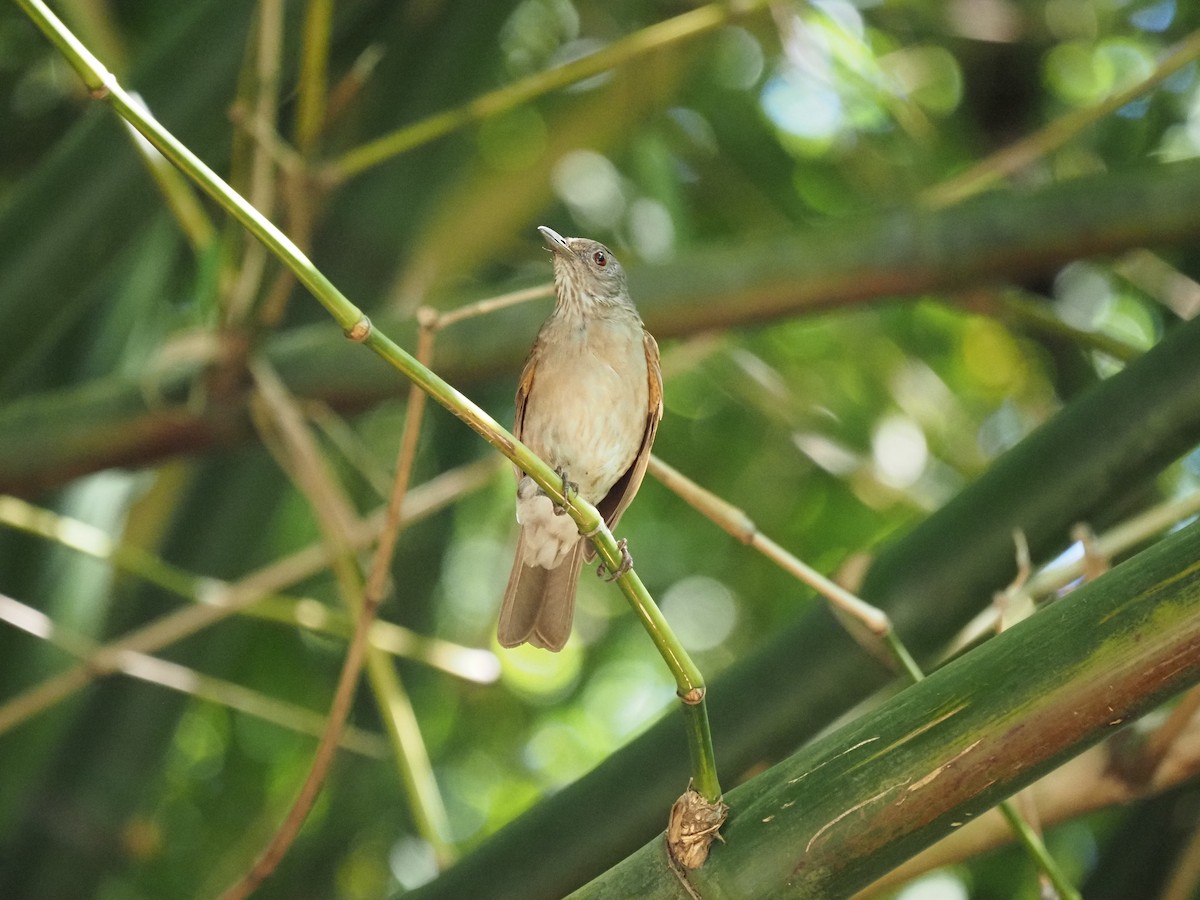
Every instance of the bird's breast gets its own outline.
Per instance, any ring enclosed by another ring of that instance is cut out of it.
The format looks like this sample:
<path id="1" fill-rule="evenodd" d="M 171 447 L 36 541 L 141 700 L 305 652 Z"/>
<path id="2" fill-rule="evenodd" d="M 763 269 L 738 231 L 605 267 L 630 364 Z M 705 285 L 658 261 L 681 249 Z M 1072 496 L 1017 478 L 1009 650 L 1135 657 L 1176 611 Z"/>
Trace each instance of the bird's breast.
<path id="1" fill-rule="evenodd" d="M 540 351 L 524 414 L 521 440 L 553 466 L 564 470 L 589 502 L 598 502 L 633 462 L 645 433 L 649 400 L 647 364 L 641 323 L 631 317 L 631 321 L 558 322 L 552 319 L 539 336 Z"/>

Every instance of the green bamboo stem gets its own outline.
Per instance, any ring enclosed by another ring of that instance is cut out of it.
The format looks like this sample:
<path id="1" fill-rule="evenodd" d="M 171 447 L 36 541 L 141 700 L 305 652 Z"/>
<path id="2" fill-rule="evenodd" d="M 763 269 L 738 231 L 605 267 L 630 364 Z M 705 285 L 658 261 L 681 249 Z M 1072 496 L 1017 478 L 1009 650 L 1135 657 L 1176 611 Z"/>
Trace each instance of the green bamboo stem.
<path id="1" fill-rule="evenodd" d="M 924 677 L 924 673 L 896 633 L 890 617 L 882 610 L 864 601 L 846 588 L 819 572 L 763 533 L 746 512 L 708 490 L 656 456 L 651 456 L 648 472 L 665 486 L 732 537 L 751 547 L 792 576 L 815 590 L 847 625 L 852 636 L 869 652 L 881 651 L 890 657 L 895 669 L 915 682 Z M 865 635 L 860 641 L 859 632 Z"/>
<path id="2" fill-rule="evenodd" d="M 1047 848 L 1041 836 L 1022 815 L 1013 799 L 1009 798 L 1001 801 L 998 805 L 1018 841 L 1040 871 L 1055 889 L 1060 900 L 1081 900 L 1081 894 L 1065 874 Z M 900 660 L 906 660 L 905 667 L 911 682 L 917 684 L 925 679 L 925 675 L 914 658 L 894 631 L 889 631 L 886 640 L 889 648 Z"/>
<path id="3" fill-rule="evenodd" d="M 351 340 L 365 344 L 532 477 L 552 501 L 566 508 L 582 533 L 595 533 L 592 539 L 602 560 L 613 572 L 620 566 L 621 554 L 597 509 L 577 496 L 563 496 L 561 478 L 492 417 L 383 334 L 373 329 L 368 318 L 308 259 L 294 243 L 170 133 L 141 105 L 131 99 L 114 77 L 40 0 L 15 0 L 74 67 L 95 98 L 107 102 L 163 154 L 276 255 L 325 308 Z M 618 579 L 672 673 L 684 704 L 704 705 L 703 680 L 632 569 Z M 710 741 L 692 751 L 705 762 L 696 783 L 708 787 L 700 792 L 711 802 L 721 798 L 715 775 L 715 758 Z M 703 734 L 698 728 L 688 732 L 695 737 Z"/>
<path id="4" fill-rule="evenodd" d="M 888 700 L 882 707 L 804 746 L 788 758 L 730 791 L 738 813 L 726 826 L 726 844 L 716 846 L 705 868 L 687 874 L 693 897 L 848 897 L 1005 796 L 1010 795 L 1200 679 L 1200 526 L 1192 524 Z M 665 867 L 660 840 L 654 839 L 572 896 L 674 898 L 685 896 L 677 877 Z M 428 889 L 420 897 L 438 896 Z"/>
<path id="5" fill-rule="evenodd" d="M 684 703 L 683 708 L 687 731 L 692 773 L 692 787 L 703 796 L 711 801 L 719 800 L 722 796 L 715 761 L 712 756 L 699 752 L 700 748 L 711 746 L 712 742 L 710 725 L 706 705 L 702 702 L 694 704 Z"/>

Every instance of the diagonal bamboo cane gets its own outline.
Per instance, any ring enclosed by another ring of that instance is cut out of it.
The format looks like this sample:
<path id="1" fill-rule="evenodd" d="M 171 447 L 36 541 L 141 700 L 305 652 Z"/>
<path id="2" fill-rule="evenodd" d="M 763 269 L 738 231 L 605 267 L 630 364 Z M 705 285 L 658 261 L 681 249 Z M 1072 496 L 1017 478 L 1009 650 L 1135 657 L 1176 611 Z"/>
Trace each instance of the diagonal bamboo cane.
<path id="1" fill-rule="evenodd" d="M 563 496 L 561 477 L 487 413 L 371 325 L 370 320 L 311 261 L 284 233 L 257 211 L 127 93 L 115 78 L 41 0 L 14 0 L 67 59 L 94 97 L 107 103 L 179 169 L 277 256 L 330 314 L 349 339 L 370 348 L 529 475 L 555 503 L 566 508 L 582 533 L 591 534 L 600 559 L 613 572 L 619 568 L 623 557 L 597 508 L 579 498 Z M 674 677 L 682 704 L 693 767 L 693 786 L 708 802 L 719 802 L 721 795 L 708 720 L 703 677 L 664 619 L 636 572 L 631 569 L 617 581 Z"/>

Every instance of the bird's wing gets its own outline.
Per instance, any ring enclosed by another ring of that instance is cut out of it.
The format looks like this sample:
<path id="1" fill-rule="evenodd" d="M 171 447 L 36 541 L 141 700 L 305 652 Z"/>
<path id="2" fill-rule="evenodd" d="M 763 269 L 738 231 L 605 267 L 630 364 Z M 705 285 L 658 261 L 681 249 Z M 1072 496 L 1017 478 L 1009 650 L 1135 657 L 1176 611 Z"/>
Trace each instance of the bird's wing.
<path id="1" fill-rule="evenodd" d="M 639 449 L 632 463 L 597 506 L 610 529 L 615 528 L 617 522 L 636 494 L 646 472 L 658 426 L 663 414 L 663 395 L 659 349 L 655 340 L 649 333 L 644 331 L 644 345 L 648 377 L 648 399 L 645 429 Z M 589 543 L 588 550 L 592 549 Z"/>
<path id="2" fill-rule="evenodd" d="M 520 378 L 515 399 L 515 411 L 513 433 L 518 439 L 524 441 L 523 432 L 523 424 L 528 398 L 534 384 L 537 359 L 539 355 L 540 342 L 536 340 L 528 355 Z M 519 467 L 513 466 L 516 477 L 519 481 L 523 474 Z"/>

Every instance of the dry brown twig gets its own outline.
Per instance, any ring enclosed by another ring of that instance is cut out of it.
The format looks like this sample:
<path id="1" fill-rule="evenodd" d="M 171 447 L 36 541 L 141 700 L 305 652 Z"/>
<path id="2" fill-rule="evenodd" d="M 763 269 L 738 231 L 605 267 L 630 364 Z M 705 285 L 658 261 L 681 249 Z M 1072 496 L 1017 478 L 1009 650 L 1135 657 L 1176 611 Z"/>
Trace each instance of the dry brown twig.
<path id="1" fill-rule="evenodd" d="M 255 407 L 269 420 L 286 449 L 285 467 L 308 498 L 327 538 L 335 545 L 334 564 L 347 605 L 357 610 L 357 621 L 330 708 L 327 725 L 316 750 L 310 770 L 287 816 L 249 871 L 223 895 L 228 900 L 249 896 L 276 867 L 292 844 L 325 782 L 369 649 L 367 638 L 371 624 L 387 589 L 391 561 L 401 526 L 400 513 L 408 490 L 424 406 L 424 393 L 414 387 L 410 393 L 408 411 L 399 453 L 397 475 L 365 590 L 359 582 L 357 569 L 346 549 L 350 526 L 355 516 L 321 463 L 319 452 L 296 404 L 275 374 L 261 361 L 251 366 L 262 402 Z M 408 752 L 418 752 L 428 765 L 427 754 L 410 746 Z M 415 727 L 405 730 L 420 740 Z M 440 798 L 434 802 L 440 809 Z"/>

